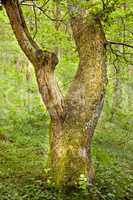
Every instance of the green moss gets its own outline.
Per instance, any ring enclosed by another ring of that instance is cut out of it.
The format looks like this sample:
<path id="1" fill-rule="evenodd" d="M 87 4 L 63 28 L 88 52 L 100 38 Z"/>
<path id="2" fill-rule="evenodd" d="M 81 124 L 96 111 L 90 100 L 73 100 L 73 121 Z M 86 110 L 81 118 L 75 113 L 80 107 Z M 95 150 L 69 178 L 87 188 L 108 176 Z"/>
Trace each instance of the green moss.
<path id="1" fill-rule="evenodd" d="M 84 157 L 81 152 L 82 149 L 85 148 L 82 143 L 83 139 L 82 139 L 84 136 L 82 128 L 76 127 L 69 129 L 71 128 L 66 127 L 64 137 L 62 141 L 62 153 L 59 163 L 55 163 L 57 170 L 55 170 L 55 178 L 57 187 L 64 186 L 75 186 L 77 187 L 79 180 L 81 174 L 83 174 L 85 176 L 87 176 L 88 170 L 88 158 Z"/>

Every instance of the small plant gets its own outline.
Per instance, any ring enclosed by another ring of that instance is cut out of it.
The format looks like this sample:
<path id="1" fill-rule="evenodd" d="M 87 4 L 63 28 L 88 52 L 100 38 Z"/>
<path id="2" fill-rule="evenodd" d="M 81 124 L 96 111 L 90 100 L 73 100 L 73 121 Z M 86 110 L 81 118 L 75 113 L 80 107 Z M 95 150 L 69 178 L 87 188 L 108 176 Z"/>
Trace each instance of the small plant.
<path id="1" fill-rule="evenodd" d="M 87 179 L 85 175 L 83 174 L 81 174 L 79 178 L 79 184 L 78 182 L 79 188 L 79 189 L 84 190 L 88 189 L 87 188 Z"/>

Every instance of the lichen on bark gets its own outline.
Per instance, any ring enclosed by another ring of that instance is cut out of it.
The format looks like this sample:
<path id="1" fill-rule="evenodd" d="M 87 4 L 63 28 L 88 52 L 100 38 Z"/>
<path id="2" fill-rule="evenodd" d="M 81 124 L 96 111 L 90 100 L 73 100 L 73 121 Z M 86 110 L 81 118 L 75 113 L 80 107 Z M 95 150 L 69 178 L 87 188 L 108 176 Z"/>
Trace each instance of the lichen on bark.
<path id="1" fill-rule="evenodd" d="M 11 0 L 7 0 L 3 3 L 10 21 L 13 31 L 20 46 L 34 67 L 39 90 L 45 105 L 49 113 L 51 119 L 50 142 L 49 163 L 52 173 L 51 173 L 56 186 L 63 187 L 73 186 L 77 185 L 80 177 L 82 175 L 87 178 L 88 182 L 93 180 L 91 153 L 91 146 L 93 134 L 102 109 L 105 91 L 106 82 L 106 65 L 105 36 L 99 18 L 91 14 L 86 15 L 78 8 L 75 15 L 71 14 L 71 8 L 77 4 L 71 5 L 70 9 L 71 27 L 73 32 L 73 36 L 76 44 L 79 56 L 79 67 L 67 94 L 65 100 L 64 99 L 60 90 L 54 74 L 55 67 L 58 62 L 57 56 L 51 52 L 41 50 L 34 40 L 32 39 L 25 22 L 18 0 L 15 2 Z"/>

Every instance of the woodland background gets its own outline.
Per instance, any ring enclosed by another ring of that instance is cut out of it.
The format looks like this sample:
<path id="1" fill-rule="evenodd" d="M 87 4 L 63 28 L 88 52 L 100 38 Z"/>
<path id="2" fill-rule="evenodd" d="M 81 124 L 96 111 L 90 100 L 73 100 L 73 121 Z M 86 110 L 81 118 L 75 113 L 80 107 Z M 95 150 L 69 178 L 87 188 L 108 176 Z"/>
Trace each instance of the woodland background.
<path id="1" fill-rule="evenodd" d="M 43 176 L 44 172 L 47 173 L 45 166 L 47 158 L 48 146 L 48 129 L 49 119 L 48 114 L 45 109 L 38 91 L 33 68 L 20 49 L 13 34 L 8 19 L 3 9 L 0 12 L 0 200 L 26 200 L 31 199 L 36 200 L 47 199 L 61 199 L 64 197 L 52 187 L 51 179 L 46 181 Z M 91 187 L 87 191 L 84 182 L 84 176 L 80 181 L 80 190 L 73 192 L 69 198 L 74 200 L 83 199 L 90 197 L 94 199 L 121 200 L 132 200 L 133 198 L 133 100 L 133 53 L 132 49 L 125 46 L 111 45 L 107 47 L 108 67 L 108 82 L 104 107 L 103 111 L 96 129 L 93 141 L 93 160 L 95 167 L 96 179 L 95 186 Z M 58 53 L 61 60 L 57 67 L 56 72 L 59 84 L 65 94 L 70 83 L 77 68 L 78 58 L 69 23 L 65 24 L 61 24 L 58 30 L 54 27 L 56 22 L 41 14 L 38 10 L 37 20 L 36 24 L 35 14 L 32 7 L 24 8 L 26 19 L 32 34 L 41 45 L 43 49 L 58 49 Z M 116 10 L 112 10 L 108 16 L 105 15 L 105 20 L 103 24 L 107 37 L 109 40 L 127 43 L 133 45 L 133 2 L 129 0 L 119 6 Z M 51 16 L 55 15 L 54 11 L 55 7 L 54 3 L 50 3 L 48 9 L 47 14 Z M 62 10 L 65 5 L 62 3 Z M 65 19 L 67 22 L 67 13 Z"/>

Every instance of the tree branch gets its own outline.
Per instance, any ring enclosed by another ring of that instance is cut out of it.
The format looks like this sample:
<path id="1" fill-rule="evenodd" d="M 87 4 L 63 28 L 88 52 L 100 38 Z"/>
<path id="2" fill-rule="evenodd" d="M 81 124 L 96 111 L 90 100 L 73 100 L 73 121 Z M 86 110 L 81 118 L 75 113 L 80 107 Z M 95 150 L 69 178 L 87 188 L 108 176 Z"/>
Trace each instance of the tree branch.
<path id="1" fill-rule="evenodd" d="M 110 45 L 118 45 L 125 46 L 131 48 L 133 48 L 133 45 L 130 45 L 126 43 L 120 42 L 111 41 L 107 41 L 107 43 L 105 44 Z"/>
<path id="2" fill-rule="evenodd" d="M 133 54 L 131 53 L 126 53 L 125 51 L 123 55 L 123 52 L 122 52 L 117 49 L 118 50 L 114 49 L 113 48 L 110 44 L 110 52 L 115 56 L 115 60 L 113 62 L 114 67 L 115 65 L 115 64 L 118 60 L 120 64 L 122 61 L 123 63 L 123 61 L 132 65 L 133 64 L 132 61 L 131 61 L 125 56 L 132 56 Z M 124 60 L 121 60 L 122 59 Z"/>
<path id="3" fill-rule="evenodd" d="M 19 4 L 16 2 L 9 0 L 5 0 L 7 1 L 3 1 L 3 4 L 5 8 L 7 14 L 9 18 L 10 22 L 11 25 L 17 40 L 20 46 L 26 55 L 32 63 L 34 65 L 36 65 L 36 58 L 35 53 L 38 48 L 39 50 L 39 47 L 35 41 L 32 38 L 30 34 L 23 16 L 23 14 Z"/>
<path id="4" fill-rule="evenodd" d="M 37 32 L 38 28 L 37 19 L 36 9 L 33 5 L 34 18 L 35 26 L 35 32 L 33 38 L 34 39 L 35 39 Z M 32 1 L 34 5 L 34 0 L 32 0 Z"/>
<path id="5" fill-rule="evenodd" d="M 64 103 L 62 95 L 59 89 L 54 75 L 54 71 L 55 67 L 58 63 L 58 59 L 56 55 L 52 52 L 46 51 L 41 50 L 37 43 L 32 38 L 27 26 L 18 0 L 15 1 L 11 0 L 7 0 L 3 1 L 3 6 L 4 6 L 9 19 L 13 30 L 17 40 L 21 48 L 33 65 L 35 70 L 36 78 L 37 80 L 40 93 L 49 113 L 52 120 L 55 121 L 59 121 L 62 119 L 63 113 L 63 103 Z"/>

